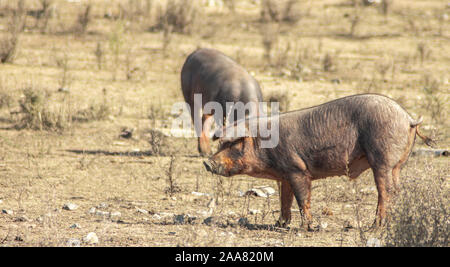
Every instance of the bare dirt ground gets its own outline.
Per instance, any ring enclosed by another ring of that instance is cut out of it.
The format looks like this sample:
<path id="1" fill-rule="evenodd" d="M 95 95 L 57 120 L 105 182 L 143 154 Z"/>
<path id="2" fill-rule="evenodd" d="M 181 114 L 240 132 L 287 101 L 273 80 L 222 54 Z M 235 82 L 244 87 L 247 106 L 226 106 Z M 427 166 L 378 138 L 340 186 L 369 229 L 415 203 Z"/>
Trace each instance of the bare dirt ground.
<path id="1" fill-rule="evenodd" d="M 390 0 L 385 15 L 381 4 L 366 6 L 343 0 L 298 1 L 288 19 L 261 19 L 262 1 L 224 1 L 235 4 L 234 11 L 226 6 L 209 6 L 201 1 L 175 1 L 188 13 L 186 22 L 160 24 L 166 1 L 71 1 L 53 0 L 46 24 L 44 15 L 38 19 L 29 12 L 19 36 L 13 60 L 0 65 L 0 246 L 67 246 L 69 240 L 80 240 L 82 246 L 364 246 L 371 237 L 383 241 L 386 234 L 383 230 L 367 231 L 375 218 L 377 195 L 372 173 L 367 171 L 354 181 L 342 176 L 313 182 L 312 213 L 320 231 L 308 232 L 301 228 L 297 203 L 293 205 L 293 216 L 290 228 L 275 228 L 273 224 L 279 216 L 278 187 L 274 181 L 240 176 L 228 179 L 212 175 L 205 171 L 198 153 L 196 140 L 161 136 L 154 129 L 169 128 L 176 114 L 171 114 L 172 104 L 183 101 L 179 77 L 181 67 L 187 55 L 198 47 L 215 48 L 234 58 L 254 75 L 261 84 L 265 98 L 275 97 L 287 111 L 303 108 L 352 94 L 369 92 L 385 94 L 395 99 L 415 118 L 424 117 L 423 132 L 436 139 L 438 148 L 448 149 L 450 144 L 448 110 L 449 99 L 450 47 L 449 5 L 445 0 Z M 444 225 L 448 230 L 449 169 L 448 157 L 433 157 L 420 154 L 412 156 L 402 171 L 403 179 L 441 180 L 445 214 Z M 1 1 L 0 6 L 0 40 L 12 31 L 9 23 L 20 1 Z M 240 195 L 255 186 L 271 186 L 277 192 L 268 198 Z M 25 10 L 41 10 L 43 1 L 27 0 Z M 124 127 L 135 129 L 130 140 L 118 137 Z M 91 244 L 82 240 L 89 232 L 95 232 L 99 243 Z M 428 148 L 418 139 L 413 150 Z M 73 210 L 62 209 L 67 202 L 78 206 Z M 180 23 L 189 26 L 179 30 Z M 25 109 L 26 102 L 33 108 Z"/>

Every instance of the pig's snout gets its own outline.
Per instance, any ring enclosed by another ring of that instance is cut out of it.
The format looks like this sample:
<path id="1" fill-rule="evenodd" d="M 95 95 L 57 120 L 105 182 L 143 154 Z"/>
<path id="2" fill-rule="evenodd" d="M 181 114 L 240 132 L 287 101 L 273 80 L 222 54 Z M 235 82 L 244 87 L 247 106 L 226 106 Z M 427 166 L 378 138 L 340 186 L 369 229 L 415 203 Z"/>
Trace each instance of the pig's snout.
<path id="1" fill-rule="evenodd" d="M 212 163 L 208 160 L 209 161 L 204 161 L 203 163 L 205 167 L 208 172 L 213 172 L 214 167 Z"/>
<path id="2" fill-rule="evenodd" d="M 208 161 L 204 161 L 203 163 L 207 171 L 212 172 L 210 173 L 222 175 L 223 169 L 224 168 L 215 162 L 211 160 L 206 160 Z"/>

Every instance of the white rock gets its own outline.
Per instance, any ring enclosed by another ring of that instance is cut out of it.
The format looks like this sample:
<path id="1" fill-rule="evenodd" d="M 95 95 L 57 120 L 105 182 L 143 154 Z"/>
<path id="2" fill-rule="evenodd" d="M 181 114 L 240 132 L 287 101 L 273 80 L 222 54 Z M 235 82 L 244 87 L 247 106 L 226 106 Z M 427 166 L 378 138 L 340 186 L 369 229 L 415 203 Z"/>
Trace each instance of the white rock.
<path id="1" fill-rule="evenodd" d="M 211 195 L 207 193 L 195 192 L 196 191 L 192 192 L 193 195 L 198 196 L 209 196 Z"/>
<path id="2" fill-rule="evenodd" d="M 255 215 L 260 213 L 260 211 L 256 209 L 253 209 L 249 210 L 249 212 L 251 215 Z"/>
<path id="3" fill-rule="evenodd" d="M 161 212 L 159 215 L 162 217 L 170 217 L 175 215 L 173 213 Z"/>
<path id="4" fill-rule="evenodd" d="M 99 241 L 97 236 L 96 233 L 92 232 L 88 233 L 83 239 L 83 243 L 84 242 L 88 244 L 97 244 Z"/>
<path id="5" fill-rule="evenodd" d="M 90 208 L 89 213 L 91 214 L 95 214 L 96 213 L 96 209 L 97 208 L 94 207 Z"/>
<path id="6" fill-rule="evenodd" d="M 65 204 L 64 204 L 62 208 L 65 210 L 71 210 L 69 211 L 77 209 L 79 207 L 75 204 L 71 203 L 67 203 Z"/>
<path id="7" fill-rule="evenodd" d="M 108 204 L 103 202 L 101 203 L 96 207 L 100 209 L 104 209 L 108 208 Z"/>
<path id="8" fill-rule="evenodd" d="M 148 211 L 144 209 L 136 208 L 136 211 L 139 213 L 148 214 L 149 212 Z"/>
<path id="9" fill-rule="evenodd" d="M 266 198 L 275 193 L 275 189 L 272 188 L 268 186 L 259 186 L 261 187 L 256 187 L 251 189 L 247 191 L 244 195 L 253 195 L 261 197 L 266 197 Z"/>
<path id="10" fill-rule="evenodd" d="M 367 241 L 366 246 L 369 247 L 381 247 L 381 241 L 379 239 L 375 238 L 369 238 Z"/>
<path id="11" fill-rule="evenodd" d="M 11 210 L 4 209 L 3 208 L 2 213 L 10 215 L 13 215 L 13 211 Z"/>
<path id="12" fill-rule="evenodd" d="M 99 210 L 95 211 L 95 215 L 102 217 L 107 217 L 111 214 L 109 212 L 103 211 L 97 211 Z"/>
<path id="13" fill-rule="evenodd" d="M 112 212 L 110 213 L 110 217 L 113 219 L 117 219 L 121 217 L 121 213 L 117 211 L 116 212 Z"/>
<path id="14" fill-rule="evenodd" d="M 66 244 L 69 247 L 80 247 L 81 245 L 81 244 L 80 240 L 73 238 L 72 238 L 68 240 Z"/>

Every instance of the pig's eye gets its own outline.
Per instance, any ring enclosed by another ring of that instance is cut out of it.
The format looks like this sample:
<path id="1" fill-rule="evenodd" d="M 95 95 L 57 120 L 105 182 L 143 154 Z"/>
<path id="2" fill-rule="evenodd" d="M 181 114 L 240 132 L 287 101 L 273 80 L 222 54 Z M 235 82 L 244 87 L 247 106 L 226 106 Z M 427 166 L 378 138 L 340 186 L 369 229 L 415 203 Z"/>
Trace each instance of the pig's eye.
<path id="1" fill-rule="evenodd" d="M 242 146 L 242 142 L 235 142 L 230 145 L 230 150 L 233 157 L 239 157 L 243 155 Z"/>

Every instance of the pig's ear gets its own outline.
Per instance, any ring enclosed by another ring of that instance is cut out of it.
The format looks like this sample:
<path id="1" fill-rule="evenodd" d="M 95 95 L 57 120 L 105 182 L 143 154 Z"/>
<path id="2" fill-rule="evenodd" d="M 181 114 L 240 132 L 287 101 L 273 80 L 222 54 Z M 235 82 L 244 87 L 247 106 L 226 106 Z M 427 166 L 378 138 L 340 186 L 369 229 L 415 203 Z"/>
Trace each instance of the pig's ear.
<path id="1" fill-rule="evenodd" d="M 241 136 L 239 137 L 224 137 L 219 140 L 223 143 L 228 142 L 234 143 L 232 142 L 234 142 L 241 139 L 243 139 L 247 136 Z"/>

